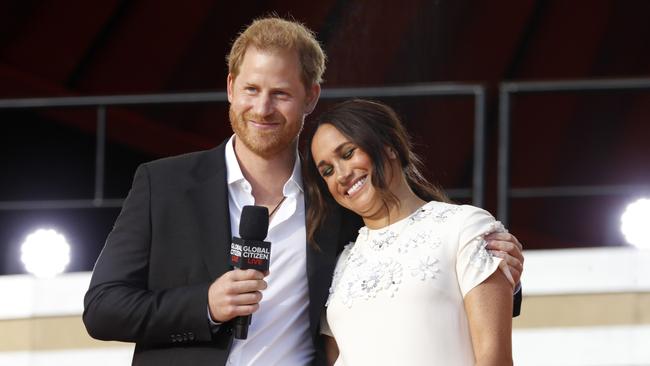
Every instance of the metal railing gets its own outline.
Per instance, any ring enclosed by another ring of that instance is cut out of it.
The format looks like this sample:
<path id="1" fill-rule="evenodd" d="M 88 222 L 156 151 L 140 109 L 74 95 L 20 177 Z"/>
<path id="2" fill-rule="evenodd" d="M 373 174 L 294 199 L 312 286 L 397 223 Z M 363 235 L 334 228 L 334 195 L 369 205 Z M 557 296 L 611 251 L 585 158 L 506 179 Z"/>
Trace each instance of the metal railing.
<path id="1" fill-rule="evenodd" d="M 636 192 L 650 192 L 650 185 L 607 185 L 515 188 L 510 187 L 510 134 L 512 123 L 511 116 L 512 96 L 516 94 L 530 94 L 580 92 L 629 91 L 643 91 L 650 90 L 650 79 L 604 79 L 600 80 L 579 80 L 528 82 L 505 82 L 500 84 L 499 93 L 499 132 L 498 163 L 497 216 L 504 224 L 508 223 L 510 198 L 557 197 L 598 196 L 628 194 Z"/>
<path id="2" fill-rule="evenodd" d="M 0 110 L 15 109 L 32 109 L 74 107 L 96 107 L 96 137 L 94 187 L 94 199 L 23 201 L 0 201 L 0 211 L 5 210 L 68 209 L 121 207 L 124 199 L 104 198 L 106 133 L 107 117 L 106 111 L 108 107 L 135 105 L 178 104 L 227 102 L 227 92 L 202 92 L 194 93 L 100 96 L 40 98 L 8 99 L 0 100 Z M 485 182 L 485 89 L 482 85 L 472 84 L 448 84 L 428 83 L 402 86 L 355 88 L 335 88 L 323 89 L 321 99 L 367 98 L 468 96 L 474 98 L 474 144 L 473 179 L 471 188 L 446 189 L 451 198 L 472 198 L 472 203 L 477 206 L 484 206 Z"/>

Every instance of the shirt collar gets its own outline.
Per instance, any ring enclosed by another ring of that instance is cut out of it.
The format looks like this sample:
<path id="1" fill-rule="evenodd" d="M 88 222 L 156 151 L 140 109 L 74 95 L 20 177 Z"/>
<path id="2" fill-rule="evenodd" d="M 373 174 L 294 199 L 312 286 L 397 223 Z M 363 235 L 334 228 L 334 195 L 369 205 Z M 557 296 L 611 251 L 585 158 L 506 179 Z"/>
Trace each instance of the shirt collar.
<path id="1" fill-rule="evenodd" d="M 228 141 L 225 150 L 225 155 L 227 171 L 227 184 L 231 185 L 234 183 L 246 180 L 242 172 L 234 151 L 234 144 L 235 134 Z"/>
<path id="2" fill-rule="evenodd" d="M 225 152 L 225 156 L 227 171 L 227 183 L 229 186 L 239 182 L 248 182 L 244 176 L 236 156 L 234 149 L 234 143 L 235 135 L 232 135 L 226 145 Z M 303 183 L 301 171 L 300 157 L 296 148 L 294 165 L 292 173 L 288 180 L 283 187 L 283 195 L 289 197 L 303 192 Z"/>

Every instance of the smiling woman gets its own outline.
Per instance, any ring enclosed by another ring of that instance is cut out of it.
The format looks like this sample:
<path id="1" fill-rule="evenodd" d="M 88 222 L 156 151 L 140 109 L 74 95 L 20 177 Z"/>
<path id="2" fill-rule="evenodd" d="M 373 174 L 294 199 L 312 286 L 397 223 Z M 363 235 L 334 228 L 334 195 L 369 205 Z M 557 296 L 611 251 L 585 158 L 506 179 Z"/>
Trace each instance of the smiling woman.
<path id="1" fill-rule="evenodd" d="M 317 119 L 317 128 L 309 144 L 306 173 L 307 188 L 311 204 L 308 210 L 308 238 L 314 242 L 313 233 L 336 203 L 361 216 L 365 224 L 355 242 L 346 246 L 337 261 L 326 309 L 320 322 L 329 362 L 338 366 L 407 364 L 412 365 L 442 364 L 455 366 L 511 364 L 512 290 L 515 282 L 506 264 L 501 258 L 492 257 L 486 249 L 488 234 L 506 231 L 488 212 L 476 207 L 449 203 L 442 192 L 424 179 L 404 127 L 394 111 L 386 105 L 365 100 L 351 100 L 337 105 Z"/>
<path id="2" fill-rule="evenodd" d="M 308 142 L 306 171 L 307 189 L 310 198 L 315 208 L 308 211 L 308 222 L 315 224 L 308 227 L 308 239 L 314 243 L 313 236 L 314 229 L 323 224 L 327 213 L 337 203 L 349 209 L 348 203 L 354 197 L 341 196 L 340 202 L 329 189 L 338 180 L 351 185 L 347 189 L 366 178 L 370 178 L 369 192 L 378 196 L 383 208 L 401 204 L 393 191 L 395 187 L 408 188 L 414 192 L 416 196 L 426 201 L 449 201 L 441 189 L 427 181 L 421 171 L 423 165 L 419 157 L 414 153 L 412 144 L 404 127 L 394 110 L 387 106 L 376 102 L 361 100 L 351 100 L 342 103 L 322 114 L 316 120 L 317 130 Z M 355 170 L 357 176 L 337 178 L 350 163 L 363 164 L 366 170 Z M 403 178 L 406 185 L 399 184 Z M 369 208 L 368 214 L 375 211 Z"/>
<path id="3" fill-rule="evenodd" d="M 334 199 L 342 206 L 368 216 L 380 211 L 383 207 L 374 207 L 379 201 L 372 201 L 376 191 L 368 179 L 373 173 L 372 161 L 367 153 L 360 149 L 333 126 L 325 123 L 316 133 L 312 147 L 313 155 L 318 169 Z"/>

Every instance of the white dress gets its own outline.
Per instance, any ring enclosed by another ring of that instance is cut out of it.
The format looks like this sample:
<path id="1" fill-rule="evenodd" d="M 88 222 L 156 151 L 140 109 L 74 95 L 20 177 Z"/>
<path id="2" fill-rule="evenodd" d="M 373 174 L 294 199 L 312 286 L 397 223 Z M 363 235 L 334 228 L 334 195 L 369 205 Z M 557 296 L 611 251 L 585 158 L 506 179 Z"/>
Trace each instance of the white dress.
<path id="1" fill-rule="evenodd" d="M 506 230 L 487 211 L 471 206 L 462 206 L 438 202 L 429 202 L 408 217 L 381 229 L 371 230 L 365 227 L 361 228 L 356 243 L 348 244 L 338 259 L 327 305 L 327 311 L 322 320 L 322 333 L 335 337 L 340 353 L 335 365 L 340 366 L 387 365 L 427 365 L 462 366 L 475 364 L 467 319 L 462 298 L 473 288 L 489 277 L 500 265 L 502 259 L 491 256 L 485 248 L 486 243 L 482 236 L 492 232 Z M 505 261 L 501 266 L 508 277 Z"/>

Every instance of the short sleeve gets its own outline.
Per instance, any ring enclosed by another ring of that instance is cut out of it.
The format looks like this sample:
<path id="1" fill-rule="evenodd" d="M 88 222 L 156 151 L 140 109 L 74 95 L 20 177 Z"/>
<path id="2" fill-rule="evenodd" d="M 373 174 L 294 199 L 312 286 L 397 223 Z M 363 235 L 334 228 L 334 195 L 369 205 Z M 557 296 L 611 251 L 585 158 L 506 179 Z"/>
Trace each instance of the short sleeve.
<path id="1" fill-rule="evenodd" d="M 460 223 L 459 240 L 459 244 L 456 263 L 456 270 L 461 291 L 463 297 L 472 289 L 487 279 L 496 269 L 500 267 L 510 282 L 514 285 L 513 281 L 506 263 L 500 258 L 494 257 L 487 251 L 486 247 L 487 243 L 484 237 L 489 234 L 495 232 L 507 232 L 501 223 L 495 220 L 493 216 L 486 211 L 472 206 L 463 206 L 467 212 L 464 216 L 464 220 Z"/>

